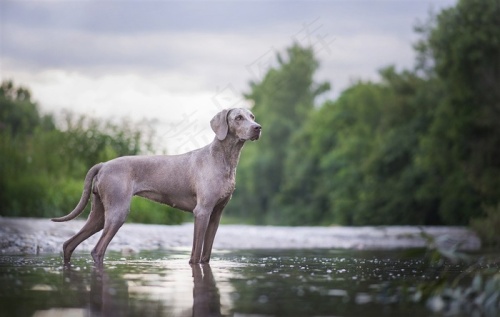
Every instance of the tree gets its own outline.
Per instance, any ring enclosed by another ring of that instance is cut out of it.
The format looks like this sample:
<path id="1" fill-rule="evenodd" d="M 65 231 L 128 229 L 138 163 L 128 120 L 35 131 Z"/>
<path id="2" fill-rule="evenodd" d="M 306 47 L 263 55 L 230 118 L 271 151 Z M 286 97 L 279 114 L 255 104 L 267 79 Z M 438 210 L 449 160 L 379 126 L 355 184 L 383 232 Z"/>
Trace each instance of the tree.
<path id="1" fill-rule="evenodd" d="M 12 81 L 4 81 L 0 87 L 0 133 L 8 133 L 13 136 L 25 134 L 32 134 L 36 128 L 42 127 L 45 130 L 52 130 L 56 127 L 52 116 L 48 115 L 43 116 L 39 113 L 38 106 L 35 102 L 32 101 L 30 92 L 27 88 L 21 87 L 15 87 Z"/>
<path id="2" fill-rule="evenodd" d="M 104 120 L 67 114 L 64 127 L 57 127 L 51 115 L 41 115 L 27 88 L 17 87 L 11 82 L 4 82 L 0 89 L 0 216 L 52 217 L 66 213 L 73 209 L 81 196 L 84 177 L 90 167 L 96 163 L 114 158 L 118 156 L 139 154 L 150 150 L 150 140 L 144 137 L 144 125 L 125 121 L 120 125 Z M 165 223 L 179 223 L 185 218 L 181 212 L 170 212 L 172 208 L 135 198 L 132 202 L 132 209 L 140 210 L 131 214 L 129 220 L 144 222 Z"/>
<path id="3" fill-rule="evenodd" d="M 338 100 L 325 103 L 293 139 L 287 159 L 285 176 L 279 195 L 284 217 L 290 224 L 308 223 L 313 224 L 438 224 L 463 225 L 482 213 L 481 206 L 485 206 L 492 224 L 498 223 L 500 184 L 500 91 L 500 11 L 498 1 L 460 1 L 457 6 L 443 11 L 420 29 L 424 38 L 415 46 L 419 54 L 415 70 L 396 72 L 393 67 L 381 71 L 381 83 L 359 82 L 344 91 Z"/>
<path id="4" fill-rule="evenodd" d="M 293 152 L 287 157 L 285 185 L 280 193 L 280 199 L 290 224 L 330 224 L 334 223 L 346 225 L 382 224 L 438 224 L 439 220 L 435 213 L 435 197 L 426 197 L 419 192 L 425 187 L 426 176 L 415 160 L 419 150 L 419 139 L 428 129 L 431 120 L 429 110 L 435 97 L 430 83 L 408 71 L 397 73 L 392 66 L 380 71 L 382 83 L 358 82 L 342 93 L 338 100 L 326 103 L 310 117 L 303 129 L 297 134 L 292 143 Z"/>
<path id="5" fill-rule="evenodd" d="M 441 202 L 440 213 L 447 223 L 467 223 L 471 217 L 482 213 L 480 205 L 496 207 L 500 200 L 500 124 L 500 67 L 500 3 L 496 0 L 465 0 L 459 1 L 456 6 L 442 11 L 435 19 L 431 26 L 425 29 L 424 39 L 419 43 L 420 54 L 429 56 L 433 59 L 434 75 L 442 82 L 444 95 L 443 100 L 436 107 L 430 133 L 423 142 L 425 146 L 425 160 L 430 173 L 439 179 Z"/>
<path id="6" fill-rule="evenodd" d="M 277 55 L 278 67 L 269 70 L 263 80 L 259 83 L 251 82 L 251 92 L 244 97 L 254 102 L 253 111 L 263 128 L 263 135 L 257 146 L 249 145 L 241 159 L 237 181 L 238 187 L 234 195 L 233 201 L 229 207 L 230 212 L 244 216 L 250 215 L 257 222 L 263 223 L 265 219 L 274 222 L 279 222 L 279 210 L 273 210 L 274 198 L 280 189 L 285 171 L 284 164 L 292 135 L 298 131 L 313 108 L 315 98 L 330 88 L 327 83 L 320 84 L 314 83 L 313 76 L 319 65 L 314 56 L 312 48 L 303 48 L 296 44 L 287 49 L 287 58 Z"/>

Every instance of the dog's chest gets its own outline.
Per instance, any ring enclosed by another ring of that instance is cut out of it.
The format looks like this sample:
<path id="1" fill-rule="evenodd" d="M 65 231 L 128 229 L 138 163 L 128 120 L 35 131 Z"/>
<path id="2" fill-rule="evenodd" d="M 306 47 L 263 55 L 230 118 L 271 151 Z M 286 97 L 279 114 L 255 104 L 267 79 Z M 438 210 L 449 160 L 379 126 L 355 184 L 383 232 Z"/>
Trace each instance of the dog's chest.
<path id="1" fill-rule="evenodd" d="M 223 200 L 231 196 L 235 189 L 235 178 L 234 174 L 229 174 L 231 175 L 225 175 L 225 177 L 222 177 L 217 187 L 218 187 L 219 195 L 220 200 Z"/>

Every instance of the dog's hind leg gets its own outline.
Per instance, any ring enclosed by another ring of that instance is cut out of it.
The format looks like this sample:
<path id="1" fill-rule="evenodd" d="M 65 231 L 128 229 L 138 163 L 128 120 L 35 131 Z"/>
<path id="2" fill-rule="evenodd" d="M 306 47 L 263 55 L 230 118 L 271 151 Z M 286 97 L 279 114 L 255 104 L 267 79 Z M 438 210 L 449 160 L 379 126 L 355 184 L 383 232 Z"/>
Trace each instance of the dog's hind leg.
<path id="1" fill-rule="evenodd" d="M 101 196 L 105 210 L 104 217 L 104 228 L 101 236 L 97 244 L 91 252 L 95 265 L 99 268 L 103 266 L 103 261 L 106 250 L 109 244 L 117 232 L 125 222 L 128 215 L 131 201 L 133 195 L 132 190 L 132 186 L 128 183 L 118 182 L 110 180 L 107 186 L 102 187 L 108 189 L 104 192 L 101 192 Z"/>
<path id="2" fill-rule="evenodd" d="M 93 194 L 92 201 L 92 208 L 89 216 L 85 224 L 77 234 L 72 237 L 63 244 L 64 264 L 67 265 L 70 263 L 70 259 L 73 252 L 79 244 L 96 233 L 103 229 L 104 225 L 104 207 L 102 202 L 98 194 Z"/>
<path id="3" fill-rule="evenodd" d="M 126 209 L 116 210 L 107 210 L 106 212 L 119 214 L 121 217 L 106 218 L 103 232 L 98 242 L 94 248 L 91 252 L 95 265 L 99 268 L 103 266 L 104 255 L 109 244 L 115 235 L 124 223 L 128 214 L 128 205 Z"/>

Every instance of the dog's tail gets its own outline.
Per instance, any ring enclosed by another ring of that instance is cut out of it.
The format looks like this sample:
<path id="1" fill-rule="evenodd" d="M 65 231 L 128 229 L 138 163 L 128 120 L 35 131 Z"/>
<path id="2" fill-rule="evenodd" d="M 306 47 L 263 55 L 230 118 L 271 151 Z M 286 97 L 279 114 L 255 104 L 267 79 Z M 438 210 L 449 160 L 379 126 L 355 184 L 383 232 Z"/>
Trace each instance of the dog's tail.
<path id="1" fill-rule="evenodd" d="M 100 163 L 93 166 L 88 172 L 85 179 L 83 192 L 80 200 L 78 204 L 72 212 L 65 216 L 57 218 L 50 219 L 55 222 L 63 222 L 71 220 L 75 218 L 82 213 L 88 203 L 92 190 L 93 179 L 97 174 L 102 167 L 104 163 Z"/>

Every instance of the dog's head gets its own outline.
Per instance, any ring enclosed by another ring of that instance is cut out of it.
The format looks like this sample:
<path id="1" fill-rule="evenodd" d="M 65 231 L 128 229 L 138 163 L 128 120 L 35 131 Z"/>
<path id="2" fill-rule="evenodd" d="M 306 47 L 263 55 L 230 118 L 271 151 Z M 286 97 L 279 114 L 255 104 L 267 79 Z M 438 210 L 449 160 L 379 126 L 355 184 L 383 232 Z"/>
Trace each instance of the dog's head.
<path id="1" fill-rule="evenodd" d="M 219 140 L 224 140 L 229 133 L 243 142 L 249 140 L 253 141 L 259 139 L 262 127 L 255 121 L 255 117 L 249 110 L 241 108 L 234 108 L 232 109 L 225 109 L 214 116 L 210 123 L 213 130 Z"/>

